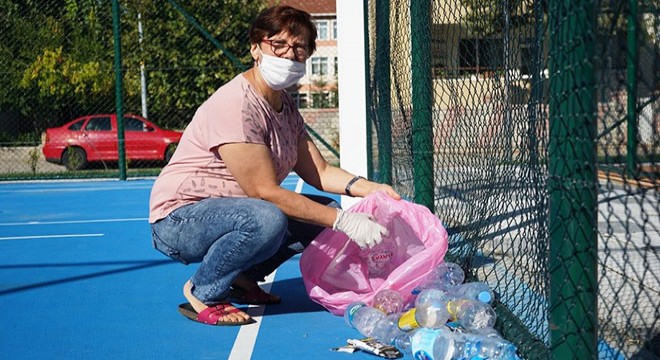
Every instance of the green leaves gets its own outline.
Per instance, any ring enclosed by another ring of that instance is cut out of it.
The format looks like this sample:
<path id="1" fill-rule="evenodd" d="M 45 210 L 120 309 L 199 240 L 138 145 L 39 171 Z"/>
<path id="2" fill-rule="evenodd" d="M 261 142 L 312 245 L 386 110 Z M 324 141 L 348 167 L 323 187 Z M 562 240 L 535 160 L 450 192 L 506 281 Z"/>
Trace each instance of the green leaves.
<path id="1" fill-rule="evenodd" d="M 529 12 L 524 10 L 526 2 L 522 0 L 509 0 L 505 2 L 500 0 L 459 0 L 466 10 L 466 14 L 463 18 L 470 35 L 474 37 L 486 37 L 503 32 L 506 15 L 512 20 L 511 25 L 523 25 L 525 18 L 520 15 Z M 531 6 L 527 3 L 527 7 Z"/>
<path id="2" fill-rule="evenodd" d="M 92 113 L 114 112 L 115 104 L 114 58 L 111 5 L 109 1 L 87 0 L 0 0 L 0 64 L 5 72 L 0 78 L 0 112 L 22 113 L 27 121 L 35 124 L 39 132 L 45 127 L 59 124 L 74 117 Z M 141 113 L 141 96 L 146 93 L 149 117 L 164 127 L 181 128 L 190 120 L 198 106 L 213 92 L 241 71 L 226 55 L 230 53 L 247 67 L 251 66 L 252 60 L 249 51 L 248 31 L 251 22 L 265 6 L 261 1 L 217 1 L 189 0 L 179 4 L 189 15 L 188 19 L 173 6 L 171 1 L 139 0 L 120 1 L 124 113 Z M 190 17 L 203 26 L 226 51 L 218 49 L 189 22 Z M 146 88 L 142 87 L 141 74 L 146 78 Z"/>
<path id="3" fill-rule="evenodd" d="M 70 57 L 63 55 L 61 46 L 54 50 L 45 49 L 43 53 L 26 69 L 20 84 L 22 88 L 26 89 L 33 85 L 39 90 L 39 96 L 61 98 L 68 94 L 77 95 L 83 97 L 87 95 L 96 95 L 107 93 L 112 87 L 112 79 L 105 76 L 101 70 L 102 66 L 98 61 L 92 61 L 81 63 Z M 106 68 L 108 64 L 104 64 Z"/>

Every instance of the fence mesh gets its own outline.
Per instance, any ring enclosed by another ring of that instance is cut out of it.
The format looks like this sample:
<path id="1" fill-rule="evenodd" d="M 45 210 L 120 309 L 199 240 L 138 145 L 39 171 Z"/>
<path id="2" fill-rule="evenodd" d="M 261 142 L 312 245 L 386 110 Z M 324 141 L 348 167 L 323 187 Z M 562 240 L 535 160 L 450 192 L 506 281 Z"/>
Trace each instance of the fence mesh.
<path id="1" fill-rule="evenodd" d="M 486 280 L 497 292 L 498 328 L 506 338 L 517 343 L 524 358 L 588 358 L 589 337 L 597 336 L 598 359 L 652 359 L 660 356 L 660 289 L 658 167 L 660 120 L 660 3 L 656 0 L 592 1 L 487 0 L 364 1 L 367 14 L 369 95 L 373 177 L 393 184 L 402 194 L 434 209 L 452 233 L 449 258 L 462 264 L 474 279 Z M 108 156 L 95 158 L 92 152 L 104 151 L 102 134 L 94 134 L 91 127 L 117 129 L 113 116 L 119 102 L 123 111 L 128 176 L 156 175 L 167 159 L 167 147 L 152 148 L 149 155 L 135 155 L 128 142 L 145 145 L 158 128 L 182 131 L 197 107 L 216 89 L 251 64 L 247 38 L 249 23 L 267 4 L 259 1 L 185 1 L 121 0 L 113 16 L 113 1 L 67 0 L 24 1 L 0 0 L 0 180 L 108 177 L 120 176 L 116 133 L 106 144 Z M 308 76 L 293 91 L 313 136 L 330 161 L 337 162 L 336 29 L 333 6 L 321 0 L 295 3 L 313 10 L 319 31 L 318 51 L 308 62 Z M 67 142 L 46 158 L 43 149 L 48 130 L 80 118 L 85 120 L 71 125 L 99 138 L 85 148 L 84 158 Z M 114 65 L 116 53 L 121 53 L 119 71 Z M 118 32 L 113 32 L 113 20 L 118 20 Z"/>
<path id="2" fill-rule="evenodd" d="M 660 12 L 657 1 L 561 1 L 509 0 L 373 1 L 368 1 L 369 87 L 372 126 L 374 177 L 392 182 L 400 192 L 434 209 L 451 231 L 450 257 L 469 269 L 472 277 L 489 283 L 498 293 L 499 330 L 519 345 L 522 355 L 528 358 L 555 358 L 648 359 L 660 357 L 660 261 L 658 253 L 660 228 L 658 197 L 660 109 Z"/>

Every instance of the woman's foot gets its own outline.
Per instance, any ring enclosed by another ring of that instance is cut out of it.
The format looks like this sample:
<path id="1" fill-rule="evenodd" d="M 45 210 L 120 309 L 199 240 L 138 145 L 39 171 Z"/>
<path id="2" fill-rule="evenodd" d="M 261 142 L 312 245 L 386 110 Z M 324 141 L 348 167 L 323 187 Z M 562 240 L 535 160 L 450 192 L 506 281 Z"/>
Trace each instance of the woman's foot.
<path id="1" fill-rule="evenodd" d="M 230 296 L 233 302 L 241 304 L 252 304 L 256 305 L 261 304 L 277 304 L 281 302 L 281 298 L 276 295 L 264 292 L 258 284 L 245 275 L 241 274 L 236 278 L 232 284 L 232 288 L 230 291 Z"/>
<path id="2" fill-rule="evenodd" d="M 218 320 L 218 322 L 229 323 L 243 323 L 247 321 L 251 320 L 251 317 L 246 313 L 237 309 L 230 304 L 226 304 L 222 306 L 224 311 L 223 315 Z M 192 307 L 197 313 L 201 313 L 209 307 L 205 304 L 196 298 L 192 294 L 192 289 L 193 285 L 190 280 L 184 284 L 183 291 L 184 296 L 188 301 Z"/>

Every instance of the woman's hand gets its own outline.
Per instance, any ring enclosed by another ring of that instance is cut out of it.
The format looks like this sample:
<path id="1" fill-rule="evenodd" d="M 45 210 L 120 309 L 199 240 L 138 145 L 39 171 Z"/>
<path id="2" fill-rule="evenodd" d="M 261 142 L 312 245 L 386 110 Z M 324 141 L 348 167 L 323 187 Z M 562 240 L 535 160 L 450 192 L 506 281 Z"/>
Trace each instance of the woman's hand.
<path id="1" fill-rule="evenodd" d="M 348 212 L 337 208 L 337 217 L 333 225 L 333 230 L 341 232 L 345 234 L 361 248 L 363 249 L 366 247 L 371 248 L 381 242 L 383 236 L 387 236 L 389 232 L 386 228 L 376 222 L 372 215 L 363 213 L 356 213 Z"/>
<path id="2" fill-rule="evenodd" d="M 391 197 L 396 200 L 400 200 L 401 198 L 400 194 L 398 194 L 391 185 L 373 182 L 370 181 L 369 188 L 369 189 L 365 196 L 375 192 L 382 191 L 386 193 Z"/>

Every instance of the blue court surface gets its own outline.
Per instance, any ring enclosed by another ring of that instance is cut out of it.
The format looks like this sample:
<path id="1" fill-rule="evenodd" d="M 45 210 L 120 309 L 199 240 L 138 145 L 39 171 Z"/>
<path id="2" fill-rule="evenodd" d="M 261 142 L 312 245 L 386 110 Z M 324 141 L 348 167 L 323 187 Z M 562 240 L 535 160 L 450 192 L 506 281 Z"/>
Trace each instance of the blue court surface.
<path id="1" fill-rule="evenodd" d="M 0 327 L 0 358 L 15 359 L 363 359 L 379 359 L 375 355 L 359 352 L 350 354 L 330 351 L 334 347 L 345 345 L 348 338 L 359 338 L 359 333 L 345 325 L 342 317 L 334 316 L 307 297 L 298 266 L 299 256 L 292 258 L 273 274 L 263 286 L 282 297 L 282 304 L 252 307 L 247 311 L 254 316 L 258 323 L 239 327 L 215 327 L 192 322 L 178 313 L 177 306 L 184 301 L 182 286 L 196 268 L 195 264 L 185 266 L 169 259 L 152 248 L 148 220 L 148 201 L 153 178 L 127 181 L 40 182 L 0 183 Z M 292 174 L 282 186 L 303 193 L 319 193 Z"/>

